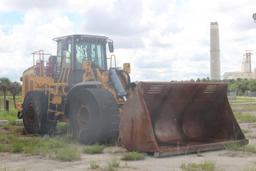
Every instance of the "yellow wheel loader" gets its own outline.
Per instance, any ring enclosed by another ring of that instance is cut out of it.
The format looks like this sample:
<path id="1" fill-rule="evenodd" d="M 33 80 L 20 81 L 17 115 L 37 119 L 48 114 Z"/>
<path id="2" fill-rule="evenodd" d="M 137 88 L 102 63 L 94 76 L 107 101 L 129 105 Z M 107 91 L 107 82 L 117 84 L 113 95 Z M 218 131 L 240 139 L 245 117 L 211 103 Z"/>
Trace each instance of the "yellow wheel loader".
<path id="1" fill-rule="evenodd" d="M 151 153 L 157 156 L 174 155 L 202 151 L 222 149 L 229 143 L 247 144 L 248 142 L 234 117 L 227 98 L 227 85 L 220 83 L 184 83 L 162 82 L 144 82 L 130 83 L 130 63 L 125 63 L 122 68 L 117 67 L 114 52 L 113 41 L 104 36 L 84 35 L 71 35 L 53 39 L 57 42 L 57 56 L 47 54 L 40 50 L 33 53 L 33 66 L 24 71 L 22 78 L 22 104 L 16 106 L 19 110 L 19 117 L 23 119 L 25 131 L 29 134 L 54 134 L 55 126 L 58 121 L 64 121 L 69 122 L 72 129 L 72 136 L 83 144 L 103 143 L 119 139 L 122 145 L 129 150 Z"/>

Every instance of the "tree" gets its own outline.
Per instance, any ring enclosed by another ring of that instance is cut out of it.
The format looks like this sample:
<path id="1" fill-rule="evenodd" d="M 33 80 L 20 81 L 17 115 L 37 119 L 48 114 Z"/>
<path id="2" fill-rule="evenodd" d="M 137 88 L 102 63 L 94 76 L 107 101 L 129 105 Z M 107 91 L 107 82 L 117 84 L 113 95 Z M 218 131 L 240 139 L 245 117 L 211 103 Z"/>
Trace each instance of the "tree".
<path id="1" fill-rule="evenodd" d="M 15 107 L 16 105 L 16 95 L 20 93 L 21 89 L 21 84 L 17 82 L 12 82 L 10 85 L 10 86 L 9 90 L 12 95 L 13 99 L 13 103 Z"/>
<path id="2" fill-rule="evenodd" d="M 236 83 L 229 83 L 228 86 L 229 91 L 236 92 L 237 92 L 238 86 Z"/>
<path id="3" fill-rule="evenodd" d="M 207 82 L 207 79 L 206 78 L 202 78 L 201 81 L 203 82 Z"/>
<path id="4" fill-rule="evenodd" d="M 195 82 L 195 80 L 194 79 L 190 79 L 190 82 Z"/>
<path id="5" fill-rule="evenodd" d="M 0 89 L 3 93 L 4 108 L 5 111 L 6 109 L 6 100 L 7 92 L 10 86 L 11 81 L 7 78 L 6 77 L 2 77 L 1 79 L 0 77 Z"/>
<path id="6" fill-rule="evenodd" d="M 242 80 L 238 80 L 238 84 L 239 94 L 243 95 L 241 94 L 244 94 L 248 89 L 249 91 L 248 83 L 249 85 L 249 80 L 245 79 L 240 79 Z"/>
<path id="7" fill-rule="evenodd" d="M 256 91 L 256 80 L 250 80 L 249 84 L 248 85 L 250 91 Z"/>

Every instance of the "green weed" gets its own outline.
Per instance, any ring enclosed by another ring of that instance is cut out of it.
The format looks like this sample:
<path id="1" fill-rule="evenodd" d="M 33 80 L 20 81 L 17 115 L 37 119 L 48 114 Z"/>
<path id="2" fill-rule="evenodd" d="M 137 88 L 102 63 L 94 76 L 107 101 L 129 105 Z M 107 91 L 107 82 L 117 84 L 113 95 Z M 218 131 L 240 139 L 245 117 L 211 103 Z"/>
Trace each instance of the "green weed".
<path id="1" fill-rule="evenodd" d="M 8 120 L 10 122 L 15 122 L 17 118 L 17 110 L 16 109 L 12 109 L 8 112 L 2 111 L 0 111 L 0 120 Z"/>
<path id="2" fill-rule="evenodd" d="M 256 116 L 249 114 L 244 114 L 237 112 L 234 113 L 234 114 L 236 118 L 239 122 L 246 122 L 247 123 L 256 122 Z"/>
<path id="3" fill-rule="evenodd" d="M 240 96 L 236 96 L 235 100 L 231 102 L 233 103 L 233 102 L 237 103 L 246 102 L 256 102 L 256 99 L 250 97 Z"/>
<path id="4" fill-rule="evenodd" d="M 14 142 L 16 143 L 12 144 L 12 152 L 15 153 L 19 153 L 23 152 L 23 150 L 24 144 L 21 142 Z"/>
<path id="5" fill-rule="evenodd" d="M 202 163 L 183 163 L 180 167 L 182 171 L 216 171 L 216 167 L 214 162 L 209 161 L 205 161 Z"/>
<path id="6" fill-rule="evenodd" d="M 90 169 L 94 169 L 92 170 L 100 168 L 99 163 L 98 165 L 96 161 L 90 161 Z"/>
<path id="7" fill-rule="evenodd" d="M 9 152 L 10 151 L 10 147 L 4 144 L 0 144 L 0 152 Z"/>
<path id="8" fill-rule="evenodd" d="M 59 134 L 64 134 L 68 132 L 69 124 L 65 122 L 58 122 L 56 128 L 56 132 Z"/>
<path id="9" fill-rule="evenodd" d="M 104 147 L 105 149 L 105 146 L 97 144 L 93 145 L 91 145 L 84 148 L 83 151 L 84 153 L 91 154 L 98 154 L 103 153 Z"/>
<path id="10" fill-rule="evenodd" d="M 31 155 L 38 155 L 47 157 L 56 158 L 63 161 L 67 161 L 78 160 L 80 157 L 80 152 L 77 147 L 73 148 L 73 144 L 69 142 L 67 142 L 67 138 L 63 137 L 64 138 L 57 137 L 53 138 L 45 137 L 46 138 L 40 137 L 35 137 L 37 136 L 31 137 L 20 137 L 15 134 L 11 133 L 13 134 L 0 133 L 0 152 L 8 152 L 19 153 L 23 153 Z"/>
<path id="11" fill-rule="evenodd" d="M 239 151 L 241 149 L 241 145 L 236 143 L 230 143 L 232 144 L 227 144 L 225 145 L 225 149 L 233 151 Z"/>
<path id="12" fill-rule="evenodd" d="M 129 152 L 125 154 L 122 158 L 122 160 L 130 161 L 139 160 L 143 160 L 145 158 L 144 155 L 144 154 L 136 152 Z"/>
<path id="13" fill-rule="evenodd" d="M 58 150 L 57 150 L 56 154 L 56 158 L 59 160 L 64 161 L 73 161 L 80 160 L 80 152 L 78 148 L 72 146 L 68 146 L 63 148 L 62 148 Z"/>
<path id="14" fill-rule="evenodd" d="M 249 145 L 241 147 L 243 151 L 247 152 L 256 153 L 256 145 L 254 144 L 249 144 Z"/>
<path id="15" fill-rule="evenodd" d="M 107 166 L 103 168 L 103 171 L 117 171 L 120 165 L 119 161 L 115 160 L 117 159 L 113 159 L 109 162 L 108 162 Z"/>
<path id="16" fill-rule="evenodd" d="M 237 151 L 248 152 L 252 153 L 256 153 L 256 144 L 251 144 L 244 146 L 242 146 L 238 144 L 228 144 L 230 145 L 226 145 L 225 148 L 228 150 Z"/>

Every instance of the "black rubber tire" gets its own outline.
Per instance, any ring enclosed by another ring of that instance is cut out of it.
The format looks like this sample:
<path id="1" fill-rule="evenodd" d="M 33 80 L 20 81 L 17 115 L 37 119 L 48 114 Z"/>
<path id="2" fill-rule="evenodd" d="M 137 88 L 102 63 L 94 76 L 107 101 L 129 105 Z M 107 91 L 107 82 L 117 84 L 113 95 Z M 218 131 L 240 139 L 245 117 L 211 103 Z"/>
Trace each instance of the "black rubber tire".
<path id="1" fill-rule="evenodd" d="M 82 144 L 106 143 L 117 140 L 118 136 L 119 128 L 119 113 L 118 106 L 116 102 L 111 93 L 103 89 L 99 88 L 89 88 L 81 87 L 69 93 L 68 100 L 68 108 L 67 113 L 69 117 L 72 130 L 73 137 L 79 140 Z"/>
<path id="2" fill-rule="evenodd" d="M 42 135 L 49 134 L 53 134 L 56 126 L 56 121 L 48 121 L 47 117 L 48 101 L 48 97 L 45 93 L 44 91 L 30 91 L 26 96 L 24 100 L 22 114 L 23 112 L 23 122 L 26 133 L 31 134 L 38 134 Z"/>

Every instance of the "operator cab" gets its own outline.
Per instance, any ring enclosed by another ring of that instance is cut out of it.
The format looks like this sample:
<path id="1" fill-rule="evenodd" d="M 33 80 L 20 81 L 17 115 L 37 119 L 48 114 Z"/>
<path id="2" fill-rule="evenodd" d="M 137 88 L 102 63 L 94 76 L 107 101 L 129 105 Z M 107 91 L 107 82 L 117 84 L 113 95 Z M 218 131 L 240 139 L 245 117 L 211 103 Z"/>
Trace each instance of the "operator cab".
<path id="1" fill-rule="evenodd" d="M 82 81 L 83 74 L 84 72 L 83 67 L 83 63 L 87 61 L 92 62 L 92 65 L 102 70 L 108 70 L 107 63 L 107 55 L 106 46 L 108 42 L 110 52 L 113 52 L 113 41 L 104 36 L 86 35 L 68 35 L 70 36 L 59 37 L 54 39 L 57 43 L 57 71 L 56 77 L 59 82 L 68 82 L 72 84 L 78 83 Z"/>

